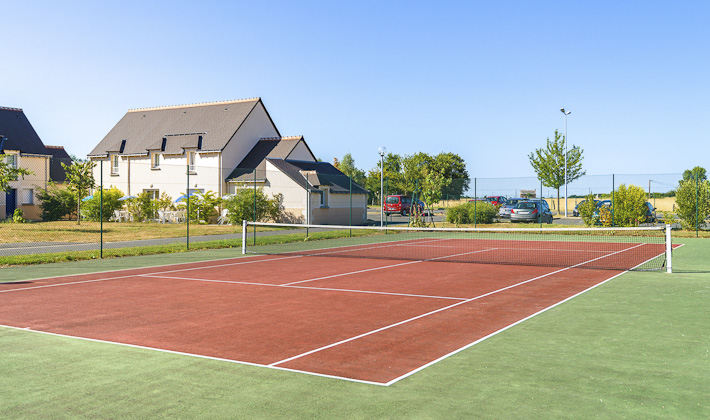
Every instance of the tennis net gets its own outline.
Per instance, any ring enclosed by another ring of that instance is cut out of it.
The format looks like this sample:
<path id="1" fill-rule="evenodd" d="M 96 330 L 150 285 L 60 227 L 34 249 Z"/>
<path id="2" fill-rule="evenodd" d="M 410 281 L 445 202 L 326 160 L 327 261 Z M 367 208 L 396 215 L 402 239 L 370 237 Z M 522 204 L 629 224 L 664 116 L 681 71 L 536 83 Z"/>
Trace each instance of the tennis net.
<path id="1" fill-rule="evenodd" d="M 313 225 L 248 222 L 243 223 L 242 253 L 284 254 L 326 257 L 435 261 L 440 262 L 504 264 L 619 270 L 670 270 L 671 252 L 670 227 L 599 228 L 434 228 Z"/>

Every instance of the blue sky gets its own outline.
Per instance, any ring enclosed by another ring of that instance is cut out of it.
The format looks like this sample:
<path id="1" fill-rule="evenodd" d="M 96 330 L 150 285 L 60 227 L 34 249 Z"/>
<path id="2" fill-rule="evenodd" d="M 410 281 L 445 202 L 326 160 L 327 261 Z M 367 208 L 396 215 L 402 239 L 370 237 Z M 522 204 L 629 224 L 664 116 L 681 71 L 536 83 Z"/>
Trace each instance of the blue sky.
<path id="1" fill-rule="evenodd" d="M 568 120 L 569 143 L 583 147 L 587 174 L 636 174 L 677 173 L 697 165 L 709 168 L 710 29 L 710 3 L 702 1 L 487 2 L 465 1 L 420 2 L 388 1 L 329 2 L 219 1 L 184 2 L 178 1 L 25 1 L 1 2 L 3 64 L 0 68 L 0 105 L 23 108 L 45 144 L 63 145 L 72 155 L 85 156 L 130 108 L 261 97 L 282 135 L 304 135 L 314 153 L 326 162 L 351 152 L 358 167 L 367 170 L 377 165 L 379 146 L 400 154 L 455 152 L 465 159 L 471 178 L 534 176 L 527 155 L 565 126 L 560 107 L 573 111 Z"/>

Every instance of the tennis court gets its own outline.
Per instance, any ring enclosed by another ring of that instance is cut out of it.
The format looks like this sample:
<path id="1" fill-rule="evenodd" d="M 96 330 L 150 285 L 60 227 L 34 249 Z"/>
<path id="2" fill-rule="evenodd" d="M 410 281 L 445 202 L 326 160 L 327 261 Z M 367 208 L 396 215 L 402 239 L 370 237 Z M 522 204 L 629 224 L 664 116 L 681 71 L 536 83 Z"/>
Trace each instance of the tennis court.
<path id="1" fill-rule="evenodd" d="M 331 246 L 325 241 L 314 241 L 312 248 L 299 253 L 287 247 L 285 254 L 259 255 L 223 260 L 61 277 L 0 284 L 0 324 L 9 327 L 185 354 L 387 386 L 557 304 L 632 269 L 663 257 L 666 244 L 641 240 L 619 241 L 617 237 L 588 240 L 543 241 L 533 235 L 527 240 L 502 240 L 497 232 L 494 240 L 428 235 L 416 238 L 399 234 L 372 242 Z M 511 255 L 524 255 L 522 261 L 500 264 L 500 257 L 509 260 Z M 487 255 L 485 260 L 461 260 L 472 255 Z M 616 261 L 606 268 L 597 267 L 604 260 Z M 543 263 L 534 266 L 535 258 Z"/>

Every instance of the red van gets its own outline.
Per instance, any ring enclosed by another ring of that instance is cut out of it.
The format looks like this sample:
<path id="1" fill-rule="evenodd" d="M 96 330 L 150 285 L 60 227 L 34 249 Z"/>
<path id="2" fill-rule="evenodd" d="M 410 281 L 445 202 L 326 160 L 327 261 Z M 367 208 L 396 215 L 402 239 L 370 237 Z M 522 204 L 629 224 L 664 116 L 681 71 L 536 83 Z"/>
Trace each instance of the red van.
<path id="1" fill-rule="evenodd" d="M 383 209 L 384 213 L 387 215 L 398 213 L 404 216 L 408 215 L 411 209 L 412 203 L 412 198 L 408 196 L 402 195 L 387 195 Z M 419 210 L 422 211 L 421 205 Z"/>

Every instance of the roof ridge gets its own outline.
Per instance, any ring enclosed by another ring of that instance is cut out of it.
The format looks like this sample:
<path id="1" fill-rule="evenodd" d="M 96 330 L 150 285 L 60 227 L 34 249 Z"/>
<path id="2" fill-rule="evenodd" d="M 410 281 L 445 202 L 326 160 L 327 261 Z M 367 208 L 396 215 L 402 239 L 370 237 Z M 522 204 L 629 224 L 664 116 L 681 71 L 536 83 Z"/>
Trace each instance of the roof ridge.
<path id="1" fill-rule="evenodd" d="M 277 141 L 286 140 L 298 140 L 303 139 L 303 135 L 296 135 L 298 136 L 294 136 L 274 137 L 263 137 L 258 140 L 261 141 L 274 141 L 279 140 Z"/>
<path id="2" fill-rule="evenodd" d="M 0 106 L 0 110 L 17 111 L 22 112 L 24 111 L 20 108 L 18 108 L 10 107 Z"/>
<path id="3" fill-rule="evenodd" d="M 126 112 L 137 112 L 157 110 L 177 109 L 184 108 L 188 108 L 206 106 L 223 105 L 240 103 L 257 101 L 260 100 L 260 97 L 250 98 L 233 100 L 210 102 L 206 102 L 190 104 L 178 105 L 174 105 L 153 107 L 141 108 L 130 109 Z"/>

